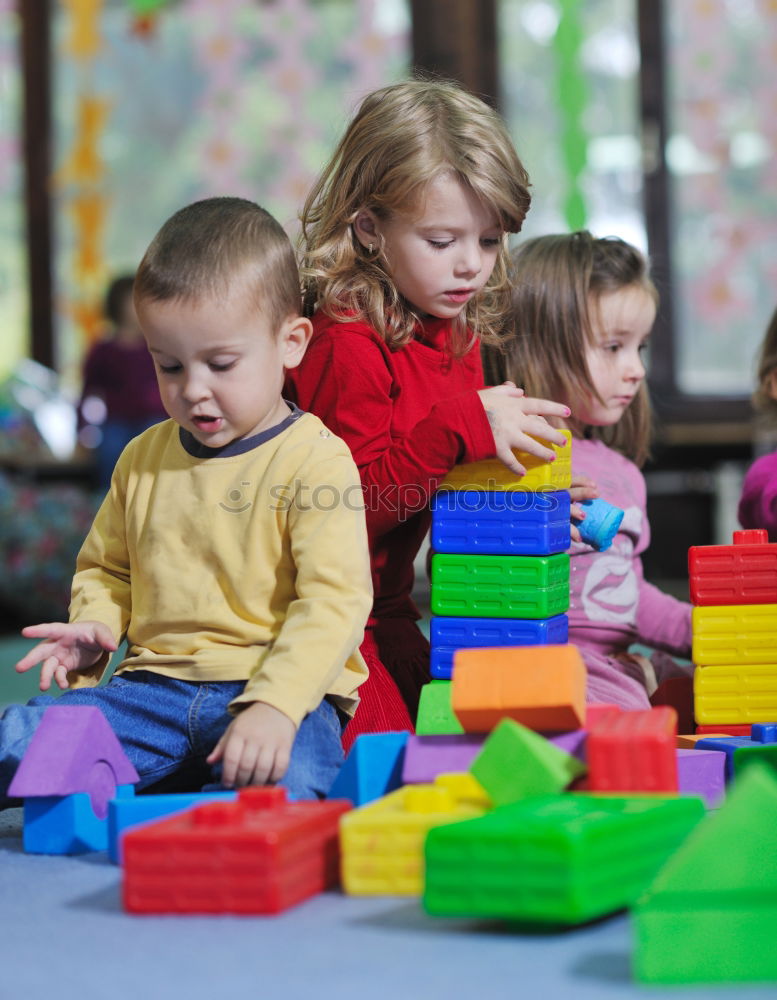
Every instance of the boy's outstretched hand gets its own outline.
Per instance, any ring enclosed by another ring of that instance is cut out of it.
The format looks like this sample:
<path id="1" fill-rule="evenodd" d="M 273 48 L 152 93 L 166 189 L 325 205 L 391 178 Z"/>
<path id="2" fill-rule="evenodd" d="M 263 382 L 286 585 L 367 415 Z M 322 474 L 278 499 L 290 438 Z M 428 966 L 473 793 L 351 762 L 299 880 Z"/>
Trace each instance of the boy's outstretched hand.
<path id="1" fill-rule="evenodd" d="M 278 709 L 264 702 L 254 702 L 246 708 L 231 722 L 206 760 L 209 765 L 222 761 L 222 784 L 226 787 L 240 787 L 279 782 L 288 770 L 291 751 L 297 729 L 291 719 Z"/>
<path id="2" fill-rule="evenodd" d="M 16 671 L 22 673 L 41 663 L 40 691 L 48 691 L 53 679 L 62 690 L 69 688 L 68 672 L 80 671 L 93 666 L 103 658 L 106 652 L 113 652 L 118 648 L 109 628 L 101 622 L 82 621 L 75 623 L 47 623 L 24 627 L 21 634 L 28 638 L 45 639 L 30 650 L 15 666 Z"/>

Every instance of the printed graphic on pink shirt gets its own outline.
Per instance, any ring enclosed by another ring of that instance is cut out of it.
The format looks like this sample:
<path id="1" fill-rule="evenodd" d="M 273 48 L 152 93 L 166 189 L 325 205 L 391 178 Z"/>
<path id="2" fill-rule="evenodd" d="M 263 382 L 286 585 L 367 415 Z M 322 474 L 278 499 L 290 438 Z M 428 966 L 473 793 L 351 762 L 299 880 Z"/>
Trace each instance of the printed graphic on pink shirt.
<path id="1" fill-rule="evenodd" d="M 639 594 L 639 582 L 634 567 L 634 554 L 635 540 L 639 538 L 642 530 L 643 512 L 637 507 L 628 507 L 626 511 L 618 534 L 610 550 L 591 557 L 581 591 L 581 598 L 584 612 L 591 621 L 614 623 L 629 623 L 635 620 Z"/>

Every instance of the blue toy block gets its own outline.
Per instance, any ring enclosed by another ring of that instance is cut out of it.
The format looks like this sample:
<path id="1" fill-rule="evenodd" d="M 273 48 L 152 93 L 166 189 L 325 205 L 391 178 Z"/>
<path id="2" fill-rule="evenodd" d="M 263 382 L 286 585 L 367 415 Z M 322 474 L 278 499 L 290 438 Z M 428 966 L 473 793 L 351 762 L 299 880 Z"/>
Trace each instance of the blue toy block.
<path id="1" fill-rule="evenodd" d="M 695 748 L 701 750 L 717 750 L 726 753 L 725 775 L 727 783 L 733 778 L 734 772 L 734 751 L 741 747 L 749 747 L 754 745 L 752 740 L 742 737 L 725 737 L 716 738 L 713 737 L 696 740 Z"/>
<path id="2" fill-rule="evenodd" d="M 763 743 L 777 743 L 777 723 L 766 723 L 762 724 L 753 724 L 751 728 L 751 738 L 754 742 Z"/>
<path id="3" fill-rule="evenodd" d="M 328 795 L 327 799 L 348 799 L 357 807 L 381 797 L 401 786 L 405 749 L 409 735 L 407 731 L 383 733 L 363 733 L 357 737 Z"/>
<path id="4" fill-rule="evenodd" d="M 435 616 L 431 618 L 430 627 L 431 655 L 430 667 L 432 678 L 448 680 L 452 678 L 454 652 L 460 649 L 541 645 L 565 645 L 568 641 L 568 619 L 565 613 L 541 619 L 500 619 Z"/>
<path id="5" fill-rule="evenodd" d="M 599 497 L 591 500 L 579 501 L 585 509 L 586 517 L 581 521 L 575 521 L 583 541 L 600 551 L 604 551 L 610 547 L 624 516 L 624 511 L 612 505 Z"/>
<path id="6" fill-rule="evenodd" d="M 567 491 L 536 492 L 472 490 L 441 490 L 434 495 L 431 504 L 432 515 L 431 544 L 433 550 L 441 553 L 503 555 L 549 555 L 566 551 L 570 545 L 570 499 Z"/>
<path id="7" fill-rule="evenodd" d="M 198 792 L 194 793 L 157 794 L 112 799 L 108 805 L 108 854 L 111 861 L 117 864 L 121 864 L 121 837 L 129 828 L 214 801 L 231 801 L 237 798 L 237 791 L 224 791 L 209 793 Z"/>
<path id="8" fill-rule="evenodd" d="M 101 818 L 95 813 L 89 793 L 81 792 L 67 795 L 47 796 L 36 796 L 25 799 L 23 841 L 25 852 L 50 855 L 69 855 L 106 850 L 108 846 L 108 823 L 107 816 Z M 134 797 L 133 785 L 119 785 L 116 789 L 117 798 Z"/>

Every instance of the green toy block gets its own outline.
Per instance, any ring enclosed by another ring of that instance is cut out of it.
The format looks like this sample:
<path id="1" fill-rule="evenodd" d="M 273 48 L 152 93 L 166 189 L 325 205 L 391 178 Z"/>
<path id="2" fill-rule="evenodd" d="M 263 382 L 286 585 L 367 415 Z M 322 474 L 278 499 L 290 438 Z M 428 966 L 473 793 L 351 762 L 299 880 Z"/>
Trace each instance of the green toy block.
<path id="1" fill-rule="evenodd" d="M 777 743 L 757 744 L 753 746 L 740 747 L 734 750 L 733 757 L 733 770 L 735 778 L 739 777 L 751 766 L 756 763 L 761 767 L 765 766 L 777 773 Z"/>
<path id="2" fill-rule="evenodd" d="M 702 799 L 694 797 L 633 796 L 625 797 L 568 794 L 530 799 L 499 808 L 479 819 L 453 824 L 430 831 L 426 841 L 426 881 L 423 902 L 428 913 L 435 915 L 504 919 L 535 923 L 575 925 L 630 906 L 646 889 L 662 865 L 706 813 Z"/>
<path id="3" fill-rule="evenodd" d="M 567 787 L 573 779 L 584 773 L 587 769 L 581 761 L 560 749 L 538 734 L 511 719 L 505 718 L 492 730 L 479 753 L 470 766 L 470 771 L 484 788 L 495 805 L 507 805 L 529 797 L 557 794 Z"/>
<path id="4" fill-rule="evenodd" d="M 447 735 L 464 734 L 464 729 L 454 713 L 451 704 L 452 682 L 448 680 L 431 680 L 421 688 L 418 711 L 415 729 L 417 735 Z"/>
<path id="5" fill-rule="evenodd" d="M 721 808 L 707 817 L 663 868 L 636 906 L 633 921 L 636 938 L 634 965 L 636 978 L 643 982 L 662 984 L 777 981 L 777 950 L 774 946 L 774 928 L 777 924 L 777 778 L 770 769 L 756 762 L 750 765 L 734 781 Z"/>
<path id="6" fill-rule="evenodd" d="M 431 588 L 431 609 L 434 614 L 448 616 L 538 619 L 550 617 L 565 612 L 569 605 L 569 557 L 566 552 L 547 556 L 467 555 L 437 553 L 432 557 Z"/>

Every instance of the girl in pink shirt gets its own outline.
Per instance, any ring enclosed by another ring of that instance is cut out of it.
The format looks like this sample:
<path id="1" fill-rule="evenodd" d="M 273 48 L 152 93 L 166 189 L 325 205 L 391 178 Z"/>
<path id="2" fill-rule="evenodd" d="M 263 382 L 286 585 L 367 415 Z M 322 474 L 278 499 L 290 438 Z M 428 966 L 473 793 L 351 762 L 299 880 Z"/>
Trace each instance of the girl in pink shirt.
<path id="1" fill-rule="evenodd" d="M 573 473 L 594 479 L 601 497 L 626 512 L 611 547 L 601 552 L 578 540 L 571 545 L 569 641 L 579 647 L 588 669 L 588 701 L 613 703 L 627 709 L 648 708 L 650 695 L 659 682 L 675 674 L 690 673 L 692 667 L 679 665 L 668 654 L 688 658 L 691 650 L 691 606 L 665 594 L 644 580 L 640 555 L 649 544 L 645 481 L 639 469 L 648 454 L 651 420 L 643 356 L 656 315 L 657 292 L 648 274 L 646 259 L 636 249 L 618 238 L 597 239 L 586 231 L 546 236 L 525 242 L 512 256 L 513 307 L 511 337 L 505 353 L 489 350 L 484 360 L 487 379 L 511 379 L 528 393 L 566 402 L 573 416 L 565 420 L 551 418 L 555 426 L 566 426 L 573 432 Z M 628 652 L 634 642 L 658 651 L 650 658 Z"/>
<path id="2" fill-rule="evenodd" d="M 770 542 L 777 542 L 777 450 L 760 457 L 752 464 L 745 477 L 738 510 L 739 521 L 744 528 L 761 528 L 767 530 Z M 758 386 L 753 397 L 754 407 L 773 422 L 777 416 L 777 310 L 775 310 L 766 331 L 760 352 L 758 370 Z"/>

